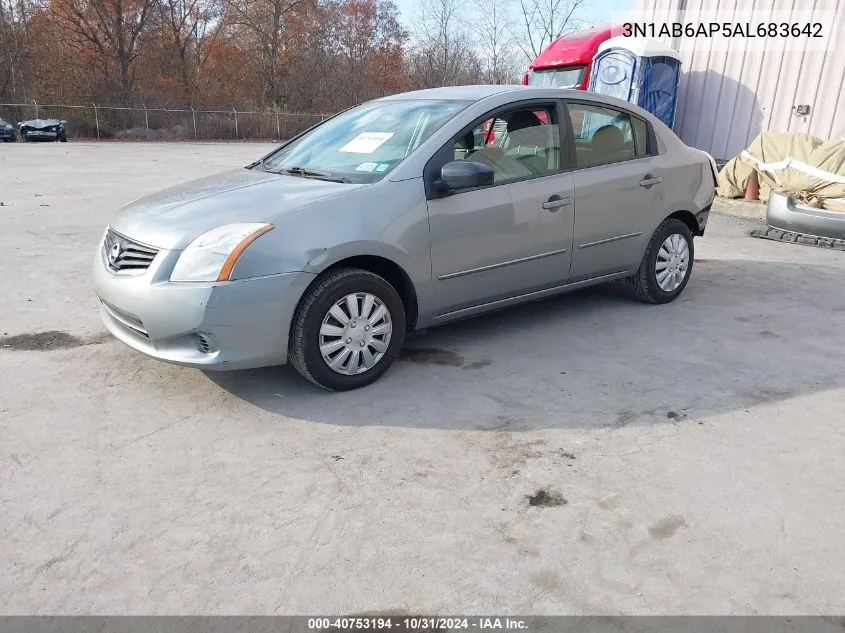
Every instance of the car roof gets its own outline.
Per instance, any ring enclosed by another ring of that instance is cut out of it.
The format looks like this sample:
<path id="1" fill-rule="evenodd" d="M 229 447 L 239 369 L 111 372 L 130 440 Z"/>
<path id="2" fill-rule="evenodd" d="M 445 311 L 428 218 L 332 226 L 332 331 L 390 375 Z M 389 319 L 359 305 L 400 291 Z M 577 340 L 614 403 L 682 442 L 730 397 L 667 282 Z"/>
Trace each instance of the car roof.
<path id="1" fill-rule="evenodd" d="M 494 105 L 505 105 L 512 100 L 527 99 L 568 99 L 576 101 L 594 103 L 598 106 L 605 106 L 619 108 L 646 119 L 655 127 L 661 128 L 665 127 L 661 121 L 645 110 L 633 103 L 607 95 L 592 92 L 569 89 L 520 85 L 463 85 L 428 89 L 399 93 L 374 100 L 377 101 L 425 100 L 468 101 L 476 103 L 489 99 L 498 103 Z"/>
<path id="2" fill-rule="evenodd" d="M 570 89 L 516 85 L 463 85 L 428 89 L 399 93 L 375 100 L 377 101 L 419 100 L 465 101 L 478 102 L 493 97 L 497 97 L 499 101 L 513 97 L 517 99 L 569 99 L 594 102 L 598 104 L 625 108 L 631 111 L 643 113 L 642 109 L 635 104 L 606 95 Z"/>
<path id="3" fill-rule="evenodd" d="M 521 85 L 464 85 L 425 89 L 395 94 L 378 99 L 379 101 L 406 100 L 434 100 L 477 101 L 496 95 L 500 95 L 508 93 L 520 93 L 520 97 L 529 98 L 535 97 L 542 98 L 570 98 L 583 95 L 583 91 L 555 88 L 545 88 Z"/>
<path id="4" fill-rule="evenodd" d="M 463 100 L 476 101 L 492 95 L 506 91 L 511 86 L 493 85 L 465 85 L 461 86 L 452 86 L 426 89 L 399 93 L 382 98 L 381 100 Z"/>

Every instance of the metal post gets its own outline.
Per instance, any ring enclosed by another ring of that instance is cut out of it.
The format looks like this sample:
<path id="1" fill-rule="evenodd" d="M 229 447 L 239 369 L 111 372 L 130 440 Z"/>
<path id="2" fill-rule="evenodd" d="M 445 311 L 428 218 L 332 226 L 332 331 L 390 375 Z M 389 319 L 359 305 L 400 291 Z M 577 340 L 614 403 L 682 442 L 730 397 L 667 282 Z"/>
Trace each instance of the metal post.
<path id="1" fill-rule="evenodd" d="M 280 125 L 278 112 L 276 112 L 276 117 L 277 136 L 277 140 L 281 140 Z"/>
<path id="2" fill-rule="evenodd" d="M 35 119 L 38 119 L 38 105 L 35 99 L 29 99 L 33 102 L 35 109 Z"/>
<path id="3" fill-rule="evenodd" d="M 193 124 L 195 141 L 198 139 L 197 130 L 196 118 L 196 114 L 193 106 L 191 106 Z"/>
<path id="4" fill-rule="evenodd" d="M 98 117 L 97 107 L 95 103 L 92 103 L 93 109 L 94 109 L 95 119 L 95 123 L 96 129 L 97 139 L 100 140 L 100 131 Z"/>
<path id="5" fill-rule="evenodd" d="M 147 137 L 149 138 L 150 129 L 149 127 L 148 116 L 148 112 L 146 107 L 144 103 L 142 103 L 143 109 L 144 109 L 145 119 L 145 124 Z"/>
<path id="6" fill-rule="evenodd" d="M 235 135 L 236 139 L 234 140 L 239 140 L 238 123 L 237 112 L 234 107 L 232 108 L 234 115 L 235 131 Z"/>

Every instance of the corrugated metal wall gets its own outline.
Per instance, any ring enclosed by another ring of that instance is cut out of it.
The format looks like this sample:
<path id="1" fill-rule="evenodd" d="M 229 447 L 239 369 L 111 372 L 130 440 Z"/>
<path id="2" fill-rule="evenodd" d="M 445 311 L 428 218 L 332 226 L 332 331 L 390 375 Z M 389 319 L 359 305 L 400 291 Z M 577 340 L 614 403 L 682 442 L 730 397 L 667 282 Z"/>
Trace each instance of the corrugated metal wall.
<path id="1" fill-rule="evenodd" d="M 740 39 L 726 51 L 710 51 L 701 37 L 665 40 L 684 55 L 675 130 L 686 143 L 709 152 L 717 159 L 731 158 L 744 149 L 757 134 L 764 130 L 803 132 L 826 138 L 845 136 L 845 42 L 840 41 L 833 51 L 744 51 Z M 677 20 L 678 11 L 684 8 L 683 21 L 692 22 L 702 6 L 729 14 L 737 10 L 755 10 L 764 14 L 779 11 L 835 10 L 836 24 L 845 25 L 845 0 L 638 0 L 638 9 L 648 22 L 669 23 Z M 793 105 L 810 104 L 810 115 L 800 116 L 794 113 Z"/>

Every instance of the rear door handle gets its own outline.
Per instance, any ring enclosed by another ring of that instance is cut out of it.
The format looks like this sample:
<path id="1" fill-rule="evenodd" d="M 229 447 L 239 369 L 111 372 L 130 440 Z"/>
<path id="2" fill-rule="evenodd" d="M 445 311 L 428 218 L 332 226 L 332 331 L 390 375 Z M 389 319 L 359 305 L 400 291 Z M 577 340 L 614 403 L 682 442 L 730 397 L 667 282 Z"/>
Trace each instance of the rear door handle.
<path id="1" fill-rule="evenodd" d="M 561 197 L 557 195 L 552 195 L 547 201 L 542 204 L 543 209 L 549 210 L 553 212 L 559 208 L 571 204 L 571 197 Z"/>
<path id="2" fill-rule="evenodd" d="M 648 187 L 662 182 L 662 177 L 647 177 L 639 182 L 641 187 Z"/>

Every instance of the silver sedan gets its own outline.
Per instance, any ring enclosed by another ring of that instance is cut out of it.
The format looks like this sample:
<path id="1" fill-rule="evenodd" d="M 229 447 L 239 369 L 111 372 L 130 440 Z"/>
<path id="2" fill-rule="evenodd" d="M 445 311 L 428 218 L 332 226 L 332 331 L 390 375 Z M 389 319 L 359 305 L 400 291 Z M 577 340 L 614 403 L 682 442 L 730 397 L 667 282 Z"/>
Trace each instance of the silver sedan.
<path id="1" fill-rule="evenodd" d="M 392 365 L 408 332 L 624 277 L 637 299 L 656 304 L 672 301 L 684 290 L 693 268 L 693 236 L 703 236 L 714 194 L 715 164 L 706 153 L 687 147 L 654 116 L 629 103 L 590 93 L 518 86 L 467 86 L 412 92 L 371 101 L 341 113 L 294 138 L 248 167 L 195 181 L 137 200 L 120 210 L 105 231 L 93 268 L 104 324 L 119 340 L 157 359 L 210 371 L 291 364 L 306 378 L 329 390 L 348 390 L 372 383 Z"/>

